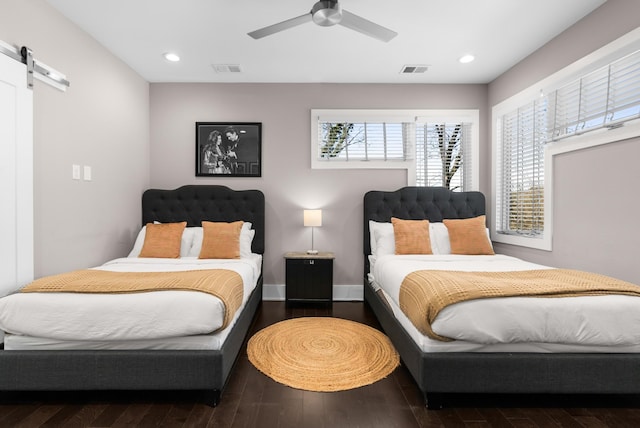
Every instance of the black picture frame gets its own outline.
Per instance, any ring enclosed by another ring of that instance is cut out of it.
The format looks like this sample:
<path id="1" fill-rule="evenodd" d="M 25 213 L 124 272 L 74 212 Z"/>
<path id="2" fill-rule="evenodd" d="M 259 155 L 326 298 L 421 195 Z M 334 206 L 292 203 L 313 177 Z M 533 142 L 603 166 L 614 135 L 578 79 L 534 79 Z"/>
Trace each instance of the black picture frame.
<path id="1" fill-rule="evenodd" d="M 258 122 L 196 122 L 196 148 L 195 152 L 196 170 L 195 175 L 199 177 L 261 177 L 261 132 L 262 124 Z M 238 137 L 234 141 L 234 135 Z"/>

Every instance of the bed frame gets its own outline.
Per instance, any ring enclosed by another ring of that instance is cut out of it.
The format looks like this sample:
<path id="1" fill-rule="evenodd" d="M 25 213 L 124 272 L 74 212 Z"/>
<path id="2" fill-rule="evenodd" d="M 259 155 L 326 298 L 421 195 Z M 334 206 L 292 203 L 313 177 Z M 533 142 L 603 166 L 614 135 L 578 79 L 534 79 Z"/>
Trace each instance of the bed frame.
<path id="1" fill-rule="evenodd" d="M 394 344 L 403 362 L 415 380 L 423 395 L 428 408 L 441 408 L 449 394 L 497 393 L 502 394 L 640 394 L 640 354 L 600 353 L 423 353 L 400 325 L 384 302 L 375 292 L 368 281 L 369 264 L 368 257 L 371 253 L 369 237 L 369 220 L 389 223 L 391 216 L 407 219 L 427 219 L 436 223 L 444 218 L 468 218 L 485 214 L 485 198 L 480 192 L 452 192 L 444 188 L 405 187 L 395 191 L 370 191 L 364 195 L 364 299 L 374 312 L 383 328 Z"/>
<path id="2" fill-rule="evenodd" d="M 262 298 L 263 279 L 261 275 L 258 283 L 221 350 L 176 350 L 22 351 L 0 350 L 0 390 L 9 392 L 20 391 L 138 390 L 191 390 L 200 392 L 204 402 L 214 406 L 218 403 L 222 392 Z M 252 252 L 264 254 L 265 204 L 263 193 L 257 190 L 235 191 L 224 186 L 212 185 L 187 185 L 174 190 L 161 190 L 151 189 L 144 192 L 142 199 L 142 225 L 153 221 L 166 222 L 187 221 L 188 226 L 200 226 L 202 220 L 231 222 L 238 220 L 251 221 L 256 232 L 252 245 Z"/>

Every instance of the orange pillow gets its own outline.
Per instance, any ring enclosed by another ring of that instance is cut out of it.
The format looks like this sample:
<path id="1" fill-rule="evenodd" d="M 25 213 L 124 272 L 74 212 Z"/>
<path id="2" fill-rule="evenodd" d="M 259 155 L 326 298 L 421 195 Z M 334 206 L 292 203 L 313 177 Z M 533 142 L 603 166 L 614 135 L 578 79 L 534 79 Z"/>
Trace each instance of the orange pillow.
<path id="1" fill-rule="evenodd" d="M 395 254 L 432 254 L 429 232 L 429 224 L 428 220 L 404 220 L 396 218 L 391 218 L 394 232 L 395 246 Z"/>
<path id="2" fill-rule="evenodd" d="M 214 222 L 202 221 L 203 235 L 202 247 L 199 256 L 200 259 L 227 259 L 240 258 L 240 234 L 244 221 L 238 221 L 229 223 L 221 222 Z"/>
<path id="3" fill-rule="evenodd" d="M 178 223 L 168 223 L 158 224 L 150 223 L 146 224 L 145 237 L 143 246 L 138 257 L 163 258 L 180 258 L 181 238 L 187 222 L 180 222 Z"/>
<path id="4" fill-rule="evenodd" d="M 469 255 L 491 255 L 495 254 L 486 231 L 486 217 L 484 215 L 473 218 L 452 220 L 454 219 L 445 219 L 443 222 L 448 230 L 452 254 Z"/>

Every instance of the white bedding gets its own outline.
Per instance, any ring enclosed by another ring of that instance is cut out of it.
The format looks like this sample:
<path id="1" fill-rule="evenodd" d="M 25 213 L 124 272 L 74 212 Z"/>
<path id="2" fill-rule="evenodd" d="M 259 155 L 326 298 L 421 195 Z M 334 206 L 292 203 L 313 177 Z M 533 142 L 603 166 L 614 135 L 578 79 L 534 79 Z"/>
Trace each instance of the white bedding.
<path id="1" fill-rule="evenodd" d="M 10 349 L 12 338 L 19 336 L 29 336 L 36 341 L 54 343 L 61 341 L 84 341 L 101 344 L 112 341 L 131 345 L 135 341 L 150 341 L 198 335 L 204 335 L 209 347 L 213 339 L 207 337 L 222 325 L 223 305 L 219 299 L 209 294 L 190 291 L 160 291 L 144 293 L 105 294 L 58 293 L 16 293 L 0 299 L 0 329 L 8 333 L 5 339 L 5 349 Z M 188 258 L 174 259 L 126 258 L 115 259 L 95 268 L 113 271 L 143 272 L 158 271 L 178 271 L 198 269 L 228 269 L 236 271 L 242 277 L 244 286 L 243 304 L 236 315 L 241 311 L 260 274 L 261 256 L 254 254 L 249 258 L 225 260 Z"/>
<path id="2" fill-rule="evenodd" d="M 377 258 L 370 275 L 374 288 L 382 288 L 399 318 L 419 346 L 426 351 L 477 351 L 494 352 L 499 350 L 517 352 L 529 351 L 534 352 L 634 352 L 640 351 L 640 298 L 620 295 L 553 298 L 536 298 L 522 297 L 479 299 L 456 304 L 443 309 L 431 326 L 437 334 L 453 338 L 456 342 L 439 342 L 422 336 L 400 312 L 398 300 L 400 285 L 404 277 L 411 271 L 423 269 L 473 271 L 509 271 L 550 268 L 503 255 L 483 256 L 443 255 L 407 256 L 385 255 Z"/>
<path id="3" fill-rule="evenodd" d="M 6 334 L 4 345 L 6 350 L 217 350 L 221 348 L 240 312 L 238 312 L 231 323 L 224 330 L 206 335 L 194 335 L 155 339 L 123 340 L 60 340 L 29 336 L 21 335 Z"/>

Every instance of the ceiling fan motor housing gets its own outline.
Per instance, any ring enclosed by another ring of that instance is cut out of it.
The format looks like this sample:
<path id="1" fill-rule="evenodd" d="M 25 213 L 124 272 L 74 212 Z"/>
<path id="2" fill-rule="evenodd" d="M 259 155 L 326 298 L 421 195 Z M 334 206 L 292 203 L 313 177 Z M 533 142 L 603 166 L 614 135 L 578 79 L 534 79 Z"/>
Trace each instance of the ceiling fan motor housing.
<path id="1" fill-rule="evenodd" d="M 319 1 L 315 3 L 311 11 L 313 21 L 320 26 L 332 26 L 338 24 L 342 18 L 342 11 L 340 6 L 336 0 L 327 0 L 325 1 Z"/>

